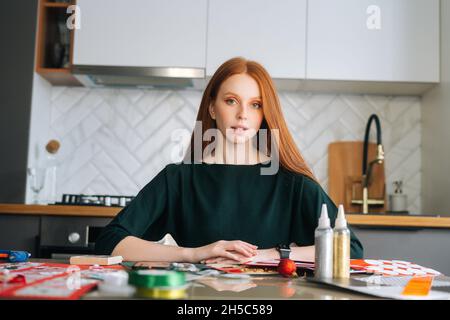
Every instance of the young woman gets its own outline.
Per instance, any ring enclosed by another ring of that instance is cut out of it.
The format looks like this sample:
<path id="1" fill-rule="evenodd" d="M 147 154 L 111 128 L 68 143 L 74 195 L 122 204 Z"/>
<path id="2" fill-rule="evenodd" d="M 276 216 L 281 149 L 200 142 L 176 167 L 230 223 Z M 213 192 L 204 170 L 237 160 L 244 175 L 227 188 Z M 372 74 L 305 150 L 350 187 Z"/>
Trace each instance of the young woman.
<path id="1" fill-rule="evenodd" d="M 197 118 L 197 125 L 184 161 L 180 163 L 169 164 L 148 183 L 128 206 L 124 208 L 102 232 L 96 242 L 96 253 L 119 255 L 130 261 L 208 262 L 242 262 L 254 259 L 280 259 L 280 245 L 290 246 L 290 258 L 295 260 L 314 261 L 314 231 L 317 226 L 322 204 L 327 205 L 332 227 L 337 214 L 337 208 L 318 183 L 299 152 L 283 118 L 280 103 L 272 81 L 266 70 L 259 63 L 241 58 L 234 58 L 221 65 L 211 79 L 203 95 Z M 351 231 L 351 258 L 362 258 L 364 248 Z M 164 245 L 157 243 L 167 232 L 172 235 L 179 246 Z M 204 137 L 215 130 L 214 149 Z M 268 128 L 266 139 L 257 134 Z M 200 141 L 196 135 L 196 131 L 201 133 Z"/>

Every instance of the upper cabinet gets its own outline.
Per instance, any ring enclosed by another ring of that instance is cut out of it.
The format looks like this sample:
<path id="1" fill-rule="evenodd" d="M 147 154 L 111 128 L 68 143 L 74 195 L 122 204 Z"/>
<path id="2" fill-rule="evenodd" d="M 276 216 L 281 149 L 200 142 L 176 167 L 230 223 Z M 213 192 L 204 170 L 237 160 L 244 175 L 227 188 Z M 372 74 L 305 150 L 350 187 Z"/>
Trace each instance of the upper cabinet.
<path id="1" fill-rule="evenodd" d="M 308 79 L 415 82 L 439 82 L 439 0 L 310 0 L 308 4 L 307 59 L 307 70 L 306 75 Z"/>
<path id="2" fill-rule="evenodd" d="M 221 64 L 232 57 L 240 56 L 260 62 L 274 78 L 299 79 L 305 79 L 306 29 L 306 0 L 285 0 L 281 1 L 273 0 L 209 0 L 206 75 L 212 75 Z"/>
<path id="3" fill-rule="evenodd" d="M 205 68 L 207 5 L 207 0 L 133 0 L 121 1 L 99 0 L 77 0 L 81 15 L 80 22 L 80 28 L 75 31 L 73 59 L 73 65 L 119 66 L 136 67 L 170 67 Z"/>
<path id="4" fill-rule="evenodd" d="M 79 24 L 73 31 L 64 29 L 65 20 L 70 19 L 69 4 L 56 3 L 51 0 L 40 0 L 39 33 L 36 70 L 54 84 L 84 84 L 142 86 L 204 86 L 205 76 L 211 76 L 223 62 L 233 57 L 240 56 L 260 62 L 276 81 L 280 89 L 293 90 L 399 94 L 421 94 L 439 81 L 440 16 L 439 0 L 196 0 L 135 0 L 121 1 L 99 0 L 83 0 L 71 1 L 76 5 Z"/>

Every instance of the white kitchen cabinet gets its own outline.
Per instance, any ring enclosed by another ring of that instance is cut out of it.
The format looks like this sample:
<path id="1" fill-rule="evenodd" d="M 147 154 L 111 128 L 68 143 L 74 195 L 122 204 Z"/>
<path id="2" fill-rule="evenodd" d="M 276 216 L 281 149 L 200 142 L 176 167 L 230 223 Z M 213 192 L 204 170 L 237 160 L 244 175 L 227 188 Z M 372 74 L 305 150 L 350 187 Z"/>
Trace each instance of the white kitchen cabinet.
<path id="1" fill-rule="evenodd" d="M 260 62 L 274 78 L 299 79 L 305 79 L 306 9 L 306 0 L 209 0 L 206 73 L 211 76 L 221 64 L 230 58 L 240 56 Z"/>
<path id="2" fill-rule="evenodd" d="M 310 79 L 416 82 L 439 82 L 439 0 L 309 0 L 308 5 L 307 50 L 307 66 L 306 77 Z"/>
<path id="3" fill-rule="evenodd" d="M 74 41 L 73 64 L 78 65 L 156 67 L 172 67 L 205 68 L 207 5 L 207 0 L 129 0 L 125 1 L 97 0 L 76 0 L 81 12 L 80 28 L 75 31 Z"/>

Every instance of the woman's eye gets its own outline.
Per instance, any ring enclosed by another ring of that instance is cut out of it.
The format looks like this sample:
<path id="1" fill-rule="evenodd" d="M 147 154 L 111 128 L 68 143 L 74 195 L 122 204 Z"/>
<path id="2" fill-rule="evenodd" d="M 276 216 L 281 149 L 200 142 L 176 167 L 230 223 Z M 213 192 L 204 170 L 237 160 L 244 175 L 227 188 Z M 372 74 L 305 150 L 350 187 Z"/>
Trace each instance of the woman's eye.
<path id="1" fill-rule="evenodd" d="M 226 99 L 225 101 L 228 105 L 232 105 L 236 103 L 237 102 L 233 99 Z"/>
<path id="2" fill-rule="evenodd" d="M 252 104 L 255 109 L 258 109 L 262 107 L 261 105 L 262 104 L 257 102 Z"/>

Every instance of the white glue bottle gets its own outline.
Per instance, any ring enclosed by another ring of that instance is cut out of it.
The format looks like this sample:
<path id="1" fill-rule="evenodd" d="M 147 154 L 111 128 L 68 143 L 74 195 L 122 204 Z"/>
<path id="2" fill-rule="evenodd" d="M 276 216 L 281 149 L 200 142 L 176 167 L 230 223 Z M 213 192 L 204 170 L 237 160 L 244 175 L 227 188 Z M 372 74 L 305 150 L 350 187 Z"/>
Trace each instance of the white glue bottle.
<path id="1" fill-rule="evenodd" d="M 330 221 L 326 204 L 322 205 L 321 213 L 318 224 L 318 226 L 315 230 L 315 261 L 314 276 L 316 279 L 333 278 L 333 231 L 330 226 Z"/>
<path id="2" fill-rule="evenodd" d="M 344 209 L 343 204 L 339 205 L 338 214 L 335 223 L 335 227 L 333 231 L 333 273 L 333 278 L 349 278 L 350 274 L 350 231 L 347 226 L 347 222 L 345 218 Z"/>

